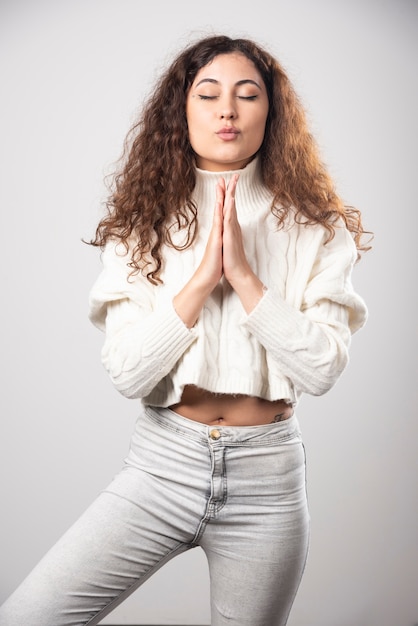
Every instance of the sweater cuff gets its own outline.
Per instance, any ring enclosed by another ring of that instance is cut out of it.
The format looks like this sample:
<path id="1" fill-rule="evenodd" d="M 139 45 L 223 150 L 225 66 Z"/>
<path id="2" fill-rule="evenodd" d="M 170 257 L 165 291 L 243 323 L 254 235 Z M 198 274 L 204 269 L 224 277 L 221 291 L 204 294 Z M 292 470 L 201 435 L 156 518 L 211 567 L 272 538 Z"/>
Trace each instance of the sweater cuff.
<path id="1" fill-rule="evenodd" d="M 147 338 L 145 339 L 142 351 L 142 356 L 148 358 L 157 355 L 162 359 L 166 358 L 171 362 L 175 362 L 183 353 L 187 347 L 193 343 L 197 336 L 197 330 L 194 328 L 189 329 L 179 317 L 172 304 L 169 308 L 154 314 L 153 324 L 148 330 Z"/>
<path id="2" fill-rule="evenodd" d="M 298 331 L 300 323 L 300 312 L 290 305 L 279 295 L 271 289 L 267 289 L 262 297 L 254 308 L 250 313 L 243 321 L 243 326 L 249 331 L 256 336 L 264 339 L 263 343 L 270 343 L 268 338 L 274 336 L 275 342 L 288 342 L 290 337 L 294 336 Z"/>

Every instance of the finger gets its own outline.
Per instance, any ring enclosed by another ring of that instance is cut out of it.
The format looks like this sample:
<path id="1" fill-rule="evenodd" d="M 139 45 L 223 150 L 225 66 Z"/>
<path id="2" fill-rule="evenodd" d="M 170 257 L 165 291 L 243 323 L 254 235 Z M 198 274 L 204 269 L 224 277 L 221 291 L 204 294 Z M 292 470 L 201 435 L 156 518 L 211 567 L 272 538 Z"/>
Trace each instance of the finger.
<path id="1" fill-rule="evenodd" d="M 222 208 L 225 200 L 225 193 L 226 189 L 225 185 L 225 181 L 223 178 L 219 178 L 216 187 L 216 205 L 217 207 L 221 204 Z"/>
<path id="2" fill-rule="evenodd" d="M 227 188 L 225 180 L 223 177 L 220 177 L 217 182 L 217 189 L 224 197 Z"/>
<path id="3" fill-rule="evenodd" d="M 227 215 L 231 216 L 236 215 L 235 198 L 235 194 L 236 188 L 238 181 L 239 175 L 235 174 L 231 179 L 227 187 L 226 192 L 224 206 L 224 216 L 226 217 Z"/>
<path id="4" fill-rule="evenodd" d="M 215 199 L 216 197 L 214 212 L 213 222 L 213 226 L 216 228 L 220 227 L 222 230 L 223 222 L 223 212 L 225 197 L 225 183 L 224 179 L 220 178 L 217 183 L 215 192 L 216 194 Z"/>
<path id="5" fill-rule="evenodd" d="M 228 194 L 234 196 L 235 190 L 238 182 L 239 176 L 239 174 L 234 174 L 230 180 L 226 188 Z"/>
<path id="6" fill-rule="evenodd" d="M 221 181 L 219 181 L 216 186 L 216 195 L 217 199 L 221 199 L 223 198 L 225 194 L 225 190 L 223 186 Z"/>

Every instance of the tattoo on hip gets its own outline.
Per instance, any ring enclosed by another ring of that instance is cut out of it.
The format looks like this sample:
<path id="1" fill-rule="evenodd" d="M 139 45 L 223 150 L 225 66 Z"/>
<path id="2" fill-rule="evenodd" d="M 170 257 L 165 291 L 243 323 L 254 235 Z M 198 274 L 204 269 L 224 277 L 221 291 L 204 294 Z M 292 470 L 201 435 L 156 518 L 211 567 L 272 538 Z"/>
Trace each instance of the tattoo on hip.
<path id="1" fill-rule="evenodd" d="M 276 423 L 282 421 L 283 421 L 284 415 L 285 417 L 285 412 L 283 412 L 274 416 L 274 417 L 271 423 Z"/>

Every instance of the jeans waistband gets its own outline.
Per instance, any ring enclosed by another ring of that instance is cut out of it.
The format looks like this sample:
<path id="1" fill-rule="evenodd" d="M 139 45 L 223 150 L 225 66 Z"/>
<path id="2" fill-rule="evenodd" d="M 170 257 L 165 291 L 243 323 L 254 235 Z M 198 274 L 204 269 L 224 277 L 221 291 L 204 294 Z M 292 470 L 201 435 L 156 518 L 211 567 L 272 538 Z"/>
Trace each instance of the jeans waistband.
<path id="1" fill-rule="evenodd" d="M 207 425 L 184 417 L 168 408 L 145 406 L 145 415 L 153 422 L 163 428 L 176 434 L 196 441 L 216 443 L 233 446 L 238 445 L 273 445 L 291 440 L 300 436 L 299 424 L 295 414 L 283 421 L 274 423 L 251 426 L 229 426 Z"/>

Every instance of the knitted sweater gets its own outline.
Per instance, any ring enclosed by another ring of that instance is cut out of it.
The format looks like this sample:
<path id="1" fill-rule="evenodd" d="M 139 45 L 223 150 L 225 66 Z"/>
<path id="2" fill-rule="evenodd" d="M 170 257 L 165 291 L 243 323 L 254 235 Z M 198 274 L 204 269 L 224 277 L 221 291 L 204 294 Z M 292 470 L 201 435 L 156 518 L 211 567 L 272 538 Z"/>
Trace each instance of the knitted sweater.
<path id="1" fill-rule="evenodd" d="M 307 226 L 296 223 L 292 215 L 284 228 L 279 230 L 271 209 L 272 196 L 262 183 L 257 158 L 241 171 L 235 196 L 246 254 L 253 271 L 267 287 L 267 291 L 250 314 L 246 314 L 237 295 L 223 277 L 207 300 L 194 327 L 187 328 L 174 310 L 172 301 L 191 276 L 201 260 L 210 231 L 215 203 L 215 184 L 221 174 L 229 182 L 233 172 L 220 173 L 198 170 L 194 197 L 198 210 L 198 235 L 192 246 L 182 251 L 166 246 L 164 250 L 163 285 L 154 286 L 140 274 L 127 281 L 129 256 L 122 245 L 109 242 L 102 253 L 103 269 L 91 291 L 89 317 L 96 326 L 105 332 L 102 361 L 115 387 L 128 398 L 140 398 L 145 405 L 166 406 L 179 402 L 185 385 L 194 385 L 214 393 L 245 394 L 271 400 L 283 399 L 296 405 L 301 392 L 320 396 L 332 387 L 346 367 L 351 334 L 363 326 L 367 317 L 366 305 L 352 288 L 351 273 L 356 257 L 356 249 L 351 235 L 342 224 L 338 225 L 334 238 L 324 246 L 328 233 L 321 225 Z M 184 242 L 184 231 L 173 231 L 173 240 L 178 243 Z"/>

